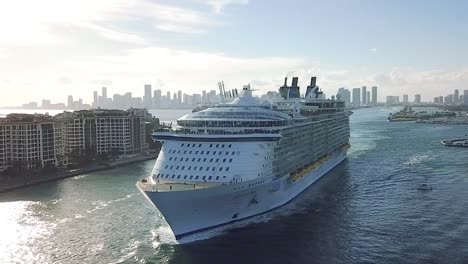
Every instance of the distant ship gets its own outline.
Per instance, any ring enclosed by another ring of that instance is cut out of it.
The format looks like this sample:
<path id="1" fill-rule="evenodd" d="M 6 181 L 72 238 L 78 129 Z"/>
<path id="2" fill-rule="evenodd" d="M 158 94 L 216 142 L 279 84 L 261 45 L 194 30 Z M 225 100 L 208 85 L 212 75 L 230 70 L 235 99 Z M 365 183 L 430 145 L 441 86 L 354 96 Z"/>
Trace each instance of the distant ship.
<path id="1" fill-rule="evenodd" d="M 316 82 L 316 78 L 312 77 L 304 98 L 300 98 L 300 89 L 297 84 L 299 78 L 293 77 L 292 86 L 287 86 L 287 77 L 284 84 L 279 90 L 280 97 L 270 102 L 261 102 L 253 96 L 249 85 L 243 87 L 242 94 L 228 103 L 222 103 L 187 115 L 177 120 L 176 130 L 155 132 L 151 136 L 162 143 L 162 148 L 150 176 L 138 181 L 137 187 L 152 204 L 160 211 L 178 239 L 190 234 L 243 219 L 272 210 L 288 202 L 346 158 L 350 137 L 349 121 L 350 111 L 345 110 L 345 101 L 325 99 Z"/>

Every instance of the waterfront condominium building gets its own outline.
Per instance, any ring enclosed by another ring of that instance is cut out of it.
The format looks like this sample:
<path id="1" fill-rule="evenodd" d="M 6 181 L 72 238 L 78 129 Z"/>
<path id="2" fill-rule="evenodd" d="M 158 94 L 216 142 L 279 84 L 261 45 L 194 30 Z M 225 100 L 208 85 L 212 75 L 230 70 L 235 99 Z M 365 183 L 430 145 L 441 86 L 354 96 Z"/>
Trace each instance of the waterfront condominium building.
<path id="1" fill-rule="evenodd" d="M 366 86 L 362 86 L 362 103 L 363 105 L 367 105 L 368 103 L 369 98 L 367 98 L 367 88 Z"/>
<path id="2" fill-rule="evenodd" d="M 352 93 L 352 105 L 355 107 L 359 107 L 361 105 L 360 98 L 361 89 L 359 88 L 353 88 Z"/>
<path id="3" fill-rule="evenodd" d="M 466 105 L 468 105 L 468 90 L 464 90 L 463 100 L 463 104 Z"/>
<path id="4" fill-rule="evenodd" d="M 41 168 L 47 165 L 61 166 L 66 164 L 66 158 L 64 154 L 64 147 L 62 137 L 62 123 L 54 121 L 49 115 L 29 114 L 10 114 L 5 117 L 0 119 L 0 171 L 3 171 L 11 167 L 16 166 L 22 170 Z"/>
<path id="5" fill-rule="evenodd" d="M 67 148 L 67 153 L 77 150 L 79 151 L 90 150 L 99 155 L 102 154 L 114 152 L 125 155 L 139 153 L 146 149 L 147 145 L 145 139 L 145 119 L 149 113 L 145 109 L 113 110 L 93 109 L 95 110 L 86 110 L 62 113 L 57 115 L 56 119 L 64 123 L 64 138 Z"/>
<path id="6" fill-rule="evenodd" d="M 415 94 L 414 98 L 414 102 L 417 104 L 420 104 L 421 102 L 421 95 L 419 94 Z"/>
<path id="7" fill-rule="evenodd" d="M 372 103 L 373 105 L 377 105 L 377 86 L 373 86 L 372 89 Z"/>

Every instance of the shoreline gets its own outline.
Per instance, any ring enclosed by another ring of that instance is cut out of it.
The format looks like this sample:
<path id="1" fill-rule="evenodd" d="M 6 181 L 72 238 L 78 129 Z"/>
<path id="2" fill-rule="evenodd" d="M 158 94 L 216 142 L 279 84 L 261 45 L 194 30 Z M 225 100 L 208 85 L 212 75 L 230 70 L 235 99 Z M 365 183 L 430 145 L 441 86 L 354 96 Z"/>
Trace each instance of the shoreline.
<path id="1" fill-rule="evenodd" d="M 21 188 L 28 187 L 45 183 L 73 177 L 89 173 L 113 169 L 119 167 L 146 161 L 156 159 L 159 153 L 152 154 L 148 153 L 146 154 L 141 154 L 130 158 L 118 160 L 104 164 L 94 164 L 87 167 L 63 171 L 57 172 L 47 175 L 37 175 L 29 177 L 21 178 L 19 180 L 15 181 L 4 182 L 0 183 L 0 193 L 5 193 L 13 191 Z"/>

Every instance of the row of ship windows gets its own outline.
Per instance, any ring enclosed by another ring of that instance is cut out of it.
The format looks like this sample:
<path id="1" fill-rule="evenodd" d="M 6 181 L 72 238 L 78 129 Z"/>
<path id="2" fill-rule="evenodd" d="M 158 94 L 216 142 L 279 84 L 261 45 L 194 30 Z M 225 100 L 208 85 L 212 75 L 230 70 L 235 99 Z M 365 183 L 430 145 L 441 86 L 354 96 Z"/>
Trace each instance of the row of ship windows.
<path id="1" fill-rule="evenodd" d="M 177 150 L 169 150 L 169 154 L 181 154 L 181 150 L 175 151 Z M 202 152 L 196 151 L 195 150 L 194 154 L 197 155 L 200 153 L 200 155 L 204 155 L 205 153 L 205 151 L 200 151 Z M 223 152 L 222 151 L 216 152 L 218 151 L 213 151 L 213 155 L 216 155 L 218 152 L 218 155 L 222 155 Z M 194 152 L 190 150 L 190 151 L 185 150 L 183 153 L 184 154 L 191 154 Z M 230 152 L 226 150 L 225 155 L 229 155 Z M 234 150 L 233 152 L 232 150 L 231 155 L 235 155 L 236 153 Z M 210 151 L 206 151 L 206 155 L 209 155 L 210 153 Z M 240 151 L 237 151 L 237 155 L 238 154 L 240 154 Z"/>
<path id="2" fill-rule="evenodd" d="M 195 144 L 187 144 L 183 143 L 182 142 L 181 147 L 184 147 L 186 145 L 188 147 L 194 147 L 197 145 Z M 225 144 L 216 144 L 215 147 L 218 148 L 221 146 L 221 148 L 224 148 L 225 146 Z M 215 144 L 210 144 L 209 146 L 211 149 L 214 145 Z M 232 146 L 232 144 L 230 144 L 226 147 L 231 148 Z M 202 145 L 203 144 L 198 144 L 198 147 L 201 147 Z"/>
<path id="3" fill-rule="evenodd" d="M 192 175 L 189 176 L 184 174 L 183 179 L 192 179 L 199 180 L 197 179 L 206 180 L 211 180 L 215 177 L 214 179 L 217 180 L 219 180 L 221 176 L 198 176 L 197 174 L 196 176 Z M 169 174 L 161 174 L 159 173 L 156 177 L 157 179 L 162 178 L 181 179 L 182 176 L 181 175 L 177 175 L 177 177 L 174 173 L 171 177 Z M 222 176 L 223 180 L 224 179 L 228 176 Z"/>
<path id="4" fill-rule="evenodd" d="M 199 171 L 201 171 L 203 170 L 203 166 L 197 167 L 196 165 L 193 169 L 195 172 L 198 168 Z M 185 170 L 185 166 L 176 166 L 175 170 L 179 170 L 179 167 L 181 170 Z M 173 169 L 174 165 L 173 165 L 169 167 L 169 165 L 167 165 L 166 164 L 165 169 Z M 188 171 L 192 170 L 192 165 L 187 168 Z M 230 167 L 226 167 L 225 170 L 225 171 L 229 171 L 230 169 Z M 223 171 L 224 167 L 220 167 L 219 170 L 219 171 Z M 210 169 L 209 165 L 207 168 L 206 166 L 206 171 L 209 171 Z M 212 171 L 215 171 L 216 167 L 212 167 Z"/>
<path id="5" fill-rule="evenodd" d="M 169 161 L 178 161 L 178 159 L 177 157 L 171 157 L 170 156 Z M 218 157 L 215 161 L 212 157 L 209 161 L 210 162 L 214 162 L 212 161 L 219 162 L 219 158 Z M 200 157 L 199 159 L 198 157 L 197 162 L 201 162 L 202 160 Z M 204 162 L 207 162 L 207 158 L 203 158 L 203 163 Z M 192 158 L 191 162 L 195 162 L 196 158 Z M 179 159 L 179 161 L 184 161 L 184 159 L 183 157 Z M 226 162 L 227 160 L 225 157 L 222 161 L 222 162 Z M 189 160 L 189 158 L 185 158 L 185 161 L 188 162 Z M 232 162 L 233 159 L 231 158 L 227 161 Z M 166 169 L 167 167 L 169 165 L 166 165 Z"/>

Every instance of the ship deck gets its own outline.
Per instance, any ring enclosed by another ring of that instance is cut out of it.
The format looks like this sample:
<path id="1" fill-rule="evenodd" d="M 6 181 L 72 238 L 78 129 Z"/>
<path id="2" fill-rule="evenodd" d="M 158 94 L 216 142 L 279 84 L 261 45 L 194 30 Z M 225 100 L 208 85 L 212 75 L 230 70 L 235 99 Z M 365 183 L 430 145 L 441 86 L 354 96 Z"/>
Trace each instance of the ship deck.
<path id="1" fill-rule="evenodd" d="M 156 183 L 152 183 L 148 181 L 144 183 L 141 179 L 138 183 L 138 186 L 141 190 L 151 192 L 163 192 L 180 191 L 184 191 L 210 188 L 218 186 L 223 185 L 222 183 L 208 182 L 183 182 L 167 181 Z"/>

